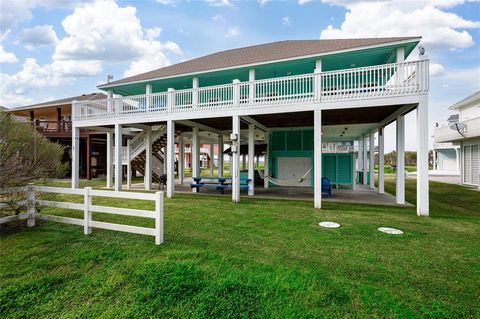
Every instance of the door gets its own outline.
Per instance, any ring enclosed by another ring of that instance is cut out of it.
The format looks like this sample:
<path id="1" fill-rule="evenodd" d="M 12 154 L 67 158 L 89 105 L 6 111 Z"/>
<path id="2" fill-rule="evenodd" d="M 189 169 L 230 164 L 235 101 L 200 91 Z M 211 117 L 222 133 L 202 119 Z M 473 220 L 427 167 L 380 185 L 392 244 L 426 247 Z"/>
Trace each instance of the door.
<path id="1" fill-rule="evenodd" d="M 293 180 L 298 179 L 304 176 L 307 171 L 312 167 L 311 158 L 309 157 L 279 157 L 277 161 L 278 165 L 277 171 L 278 179 L 283 180 Z M 292 183 L 291 187 L 292 186 L 303 187 L 311 187 L 312 183 L 312 171 L 310 171 L 303 182 L 299 183 Z"/>

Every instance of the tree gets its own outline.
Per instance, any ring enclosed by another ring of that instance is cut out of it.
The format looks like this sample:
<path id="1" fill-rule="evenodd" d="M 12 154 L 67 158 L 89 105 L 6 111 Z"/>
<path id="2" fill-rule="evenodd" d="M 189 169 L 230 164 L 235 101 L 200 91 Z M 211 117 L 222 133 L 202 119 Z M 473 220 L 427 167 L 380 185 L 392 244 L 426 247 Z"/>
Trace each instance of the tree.
<path id="1" fill-rule="evenodd" d="M 51 142 L 42 135 L 31 129 L 27 123 L 20 123 L 4 112 L 0 112 L 0 190 L 10 190 L 25 186 L 35 181 L 58 177 L 64 173 L 66 168 L 61 162 L 63 150 L 61 145 Z M 23 198 L 25 194 L 15 192 L 14 194 L 0 196 L 0 202 L 6 203 L 13 210 L 18 214 L 23 207 L 18 203 Z"/>

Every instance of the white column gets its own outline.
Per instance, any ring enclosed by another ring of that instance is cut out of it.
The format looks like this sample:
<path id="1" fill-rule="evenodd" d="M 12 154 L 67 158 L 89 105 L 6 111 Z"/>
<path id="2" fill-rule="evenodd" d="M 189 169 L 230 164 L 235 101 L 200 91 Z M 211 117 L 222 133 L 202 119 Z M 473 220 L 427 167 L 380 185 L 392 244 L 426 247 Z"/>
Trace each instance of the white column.
<path id="1" fill-rule="evenodd" d="M 320 60 L 316 60 L 316 65 L 314 71 L 314 97 L 315 101 L 320 101 L 321 99 L 321 90 L 322 92 L 321 83 L 322 61 L 322 60 L 318 59 Z"/>
<path id="2" fill-rule="evenodd" d="M 428 156 L 428 104 L 426 100 L 425 102 L 419 103 L 417 107 L 417 179 L 417 216 L 429 216 L 429 191 Z"/>
<path id="3" fill-rule="evenodd" d="M 115 191 L 121 191 L 122 189 L 122 125 L 120 124 L 115 124 Z"/>
<path id="4" fill-rule="evenodd" d="M 320 210 L 322 199 L 322 121 L 322 115 L 321 110 L 315 110 L 314 113 L 314 207 Z"/>
<path id="5" fill-rule="evenodd" d="M 106 182 L 106 187 L 110 189 L 113 185 L 113 151 L 114 153 L 113 147 L 114 143 L 113 142 L 113 133 L 107 131 L 106 135 L 107 139 L 106 152 L 106 158 L 107 156 L 106 163 L 106 177 L 107 181 Z"/>
<path id="6" fill-rule="evenodd" d="M 72 157 L 72 168 L 71 173 L 72 181 L 71 179 L 72 184 L 72 188 L 79 188 L 79 174 L 80 166 L 79 168 L 80 161 L 79 163 L 80 157 L 80 128 L 74 126 L 73 128 L 72 126 L 72 145 L 71 149 Z"/>
<path id="7" fill-rule="evenodd" d="M 369 180 L 370 188 L 373 189 L 375 188 L 374 177 L 375 177 L 374 170 L 374 152 L 375 154 L 374 145 L 375 147 L 374 138 L 374 134 L 372 131 L 369 136 L 369 153 L 370 151 L 369 158 L 369 175 L 370 173 Z"/>
<path id="8" fill-rule="evenodd" d="M 405 58 L 405 52 L 403 47 L 399 47 L 401 48 L 397 48 L 396 57 L 396 61 L 397 63 L 401 63 L 404 62 Z"/>
<path id="9" fill-rule="evenodd" d="M 363 159 L 362 158 L 363 168 L 363 185 L 367 185 L 367 181 L 368 181 L 367 177 L 367 173 L 368 167 L 367 169 L 368 154 L 367 141 L 366 136 L 363 135 L 362 137 L 363 143 L 363 155 L 362 153 Z"/>
<path id="10" fill-rule="evenodd" d="M 253 81 L 255 81 L 255 69 L 250 69 L 249 72 L 249 100 L 251 104 L 254 102 L 256 92 L 255 91 L 255 86 Z"/>
<path id="11" fill-rule="evenodd" d="M 436 155 L 437 152 L 434 148 L 432 151 L 432 162 L 433 170 L 436 171 L 437 169 L 437 165 L 436 160 L 437 162 Z M 457 171 L 458 169 L 458 154 L 456 151 L 457 167 Z"/>
<path id="12" fill-rule="evenodd" d="M 220 134 L 218 137 L 218 175 L 219 177 L 223 177 L 224 175 L 224 157 L 223 150 L 224 146 L 223 139 L 223 135 Z"/>
<path id="13" fill-rule="evenodd" d="M 232 141 L 232 153 L 233 161 L 232 159 L 233 164 L 232 171 L 232 201 L 238 203 L 240 200 L 240 176 L 239 159 L 240 137 L 240 118 L 237 114 L 232 117 L 232 132 L 236 137 L 236 141 Z"/>
<path id="14" fill-rule="evenodd" d="M 358 147 L 357 158 L 358 166 L 357 168 L 358 172 L 362 172 L 363 174 L 363 137 L 360 137 L 358 140 Z M 360 181 L 359 184 L 360 184 L 364 183 Z"/>
<path id="15" fill-rule="evenodd" d="M 381 127 L 378 132 L 378 154 L 379 158 L 378 175 L 378 192 L 381 194 L 385 193 L 384 192 L 384 129 L 385 128 Z"/>
<path id="16" fill-rule="evenodd" d="M 396 154 L 397 158 L 396 171 L 396 202 L 399 204 L 405 204 L 405 150 L 405 126 L 404 115 L 397 116 L 396 139 Z"/>
<path id="17" fill-rule="evenodd" d="M 356 156 L 354 151 L 352 154 L 352 172 L 353 176 L 352 183 L 352 189 L 355 190 L 356 188 L 356 170 L 357 172 L 356 165 Z"/>
<path id="18" fill-rule="evenodd" d="M 167 171 L 167 197 L 171 199 L 174 195 L 175 176 L 174 172 L 175 166 L 174 167 L 175 161 L 175 122 L 172 120 L 167 120 L 167 144 L 166 149 Z"/>
<path id="19" fill-rule="evenodd" d="M 130 145 L 130 139 L 128 139 L 127 142 L 126 150 L 127 158 L 127 189 L 130 189 L 131 187 L 131 179 L 132 175 L 131 164 Z"/>
<path id="20" fill-rule="evenodd" d="M 233 155 L 228 155 L 229 163 L 229 173 L 230 177 L 232 177 L 233 171 Z"/>
<path id="21" fill-rule="evenodd" d="M 178 138 L 179 142 L 178 147 L 179 151 L 178 160 L 178 174 L 179 180 L 181 185 L 183 185 L 184 179 L 184 156 L 185 158 L 184 149 L 184 140 L 183 131 L 179 136 Z"/>
<path id="22" fill-rule="evenodd" d="M 268 130 L 265 133 L 266 139 L 265 137 L 266 146 L 266 150 L 264 158 L 264 176 L 269 176 L 269 139 L 270 133 Z M 264 188 L 267 189 L 269 188 L 269 183 L 267 178 L 265 178 L 264 181 Z"/>
<path id="23" fill-rule="evenodd" d="M 149 110 L 151 106 L 152 102 L 151 104 L 152 85 L 153 84 L 146 84 L 146 96 L 147 94 L 146 101 L 146 109 Z"/>
<path id="24" fill-rule="evenodd" d="M 152 188 L 152 133 L 151 128 L 148 128 L 145 132 L 145 152 L 146 152 L 145 156 L 144 177 L 144 181 L 145 189 L 147 190 L 151 190 Z"/>
<path id="25" fill-rule="evenodd" d="M 255 155 L 254 157 L 255 149 L 255 128 L 254 124 L 249 124 L 248 129 L 248 179 L 251 179 L 250 180 L 248 191 L 248 195 L 253 197 L 254 193 L 254 183 L 255 185 L 254 176 L 254 167 Z"/>
<path id="26" fill-rule="evenodd" d="M 455 150 L 456 154 L 456 170 L 459 171 L 460 171 L 460 148 L 456 148 Z M 436 152 L 437 151 L 434 151 L 434 155 Z M 435 161 L 435 156 L 434 158 L 434 163 Z"/>
<path id="27" fill-rule="evenodd" d="M 200 165 L 199 160 L 200 147 L 199 138 L 199 131 L 197 127 L 193 127 L 192 130 L 192 142 L 191 149 L 192 173 L 192 177 L 199 177 L 200 170 L 199 165 Z M 198 188 L 192 188 L 193 193 L 194 192 L 198 192 Z"/>
<path id="28" fill-rule="evenodd" d="M 199 80 L 197 77 L 193 77 L 192 80 L 192 90 L 193 88 L 192 97 L 192 101 L 193 107 L 194 109 L 198 107 L 198 94 Z"/>
<path id="29" fill-rule="evenodd" d="M 107 93 L 107 112 L 109 113 L 113 113 L 113 92 L 112 90 L 108 90 Z"/>
<path id="30" fill-rule="evenodd" d="M 214 145 L 212 142 L 209 146 L 209 150 L 210 154 L 209 153 L 210 159 L 210 177 L 214 177 Z"/>

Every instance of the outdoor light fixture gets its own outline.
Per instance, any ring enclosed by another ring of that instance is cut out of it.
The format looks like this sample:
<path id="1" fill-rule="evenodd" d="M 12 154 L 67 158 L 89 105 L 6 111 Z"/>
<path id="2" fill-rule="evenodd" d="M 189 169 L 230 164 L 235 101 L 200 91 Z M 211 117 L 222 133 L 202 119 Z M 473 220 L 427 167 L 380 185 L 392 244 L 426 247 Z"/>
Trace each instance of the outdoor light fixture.
<path id="1" fill-rule="evenodd" d="M 237 134 L 233 133 L 231 133 L 230 136 L 230 140 L 233 141 L 237 141 L 238 139 L 238 138 Z"/>

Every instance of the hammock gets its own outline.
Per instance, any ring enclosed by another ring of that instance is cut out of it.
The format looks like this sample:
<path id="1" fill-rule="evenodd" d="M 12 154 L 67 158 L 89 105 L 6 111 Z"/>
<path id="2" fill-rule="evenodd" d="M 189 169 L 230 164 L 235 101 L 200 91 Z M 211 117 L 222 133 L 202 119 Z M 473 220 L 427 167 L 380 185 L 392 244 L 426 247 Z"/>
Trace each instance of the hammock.
<path id="1" fill-rule="evenodd" d="M 310 167 L 302 177 L 293 179 L 285 180 L 279 179 L 269 176 L 264 176 L 262 172 L 258 169 L 256 169 L 259 175 L 262 180 L 266 180 L 272 183 L 273 184 L 281 186 L 294 186 L 299 183 L 302 183 L 307 177 L 311 171 L 313 167 Z"/>

